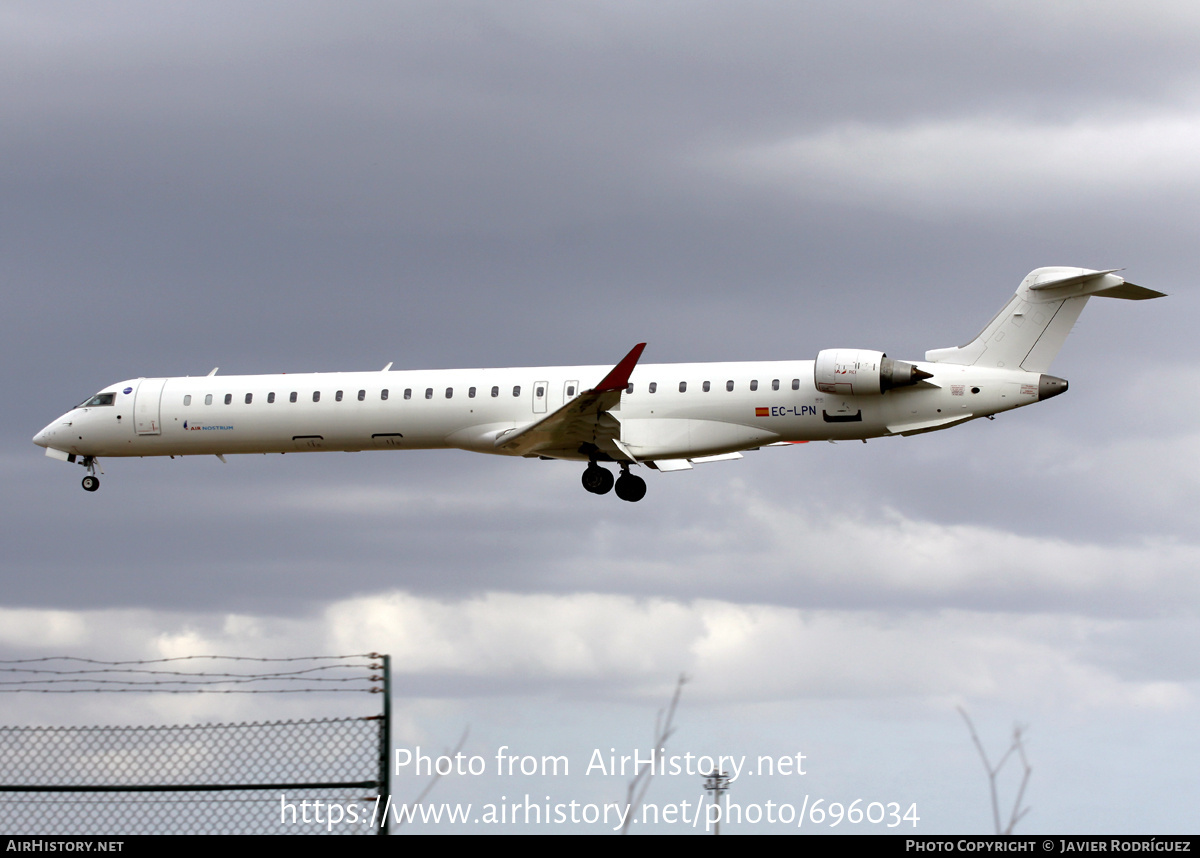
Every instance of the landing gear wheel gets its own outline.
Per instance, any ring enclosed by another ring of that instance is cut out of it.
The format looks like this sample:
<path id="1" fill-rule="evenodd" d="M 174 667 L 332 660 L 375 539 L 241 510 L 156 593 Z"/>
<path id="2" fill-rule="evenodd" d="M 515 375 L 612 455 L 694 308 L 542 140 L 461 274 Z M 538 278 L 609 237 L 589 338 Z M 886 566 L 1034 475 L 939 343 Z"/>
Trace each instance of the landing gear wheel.
<path id="1" fill-rule="evenodd" d="M 100 482 L 97 476 L 91 475 L 83 477 L 82 484 L 83 489 L 89 492 L 95 492 L 99 487 Z"/>
<path id="2" fill-rule="evenodd" d="M 593 463 L 589 465 L 582 475 L 582 485 L 589 492 L 600 495 L 606 494 L 613 488 L 614 478 L 611 472 L 604 468 L 598 466 Z"/>
<path id="3" fill-rule="evenodd" d="M 639 501 L 645 496 L 647 489 L 645 481 L 641 478 L 624 472 L 615 485 L 617 496 L 624 501 L 633 502 Z"/>

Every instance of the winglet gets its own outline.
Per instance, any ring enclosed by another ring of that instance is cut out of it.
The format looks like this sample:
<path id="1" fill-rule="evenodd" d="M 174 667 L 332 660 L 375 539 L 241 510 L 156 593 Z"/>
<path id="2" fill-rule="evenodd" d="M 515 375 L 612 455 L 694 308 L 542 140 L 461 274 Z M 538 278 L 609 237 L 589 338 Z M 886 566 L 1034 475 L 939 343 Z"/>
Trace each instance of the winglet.
<path id="1" fill-rule="evenodd" d="M 621 390 L 627 386 L 629 378 L 647 343 L 640 343 L 633 348 L 606 376 L 593 390 L 598 393 L 603 392 Z"/>

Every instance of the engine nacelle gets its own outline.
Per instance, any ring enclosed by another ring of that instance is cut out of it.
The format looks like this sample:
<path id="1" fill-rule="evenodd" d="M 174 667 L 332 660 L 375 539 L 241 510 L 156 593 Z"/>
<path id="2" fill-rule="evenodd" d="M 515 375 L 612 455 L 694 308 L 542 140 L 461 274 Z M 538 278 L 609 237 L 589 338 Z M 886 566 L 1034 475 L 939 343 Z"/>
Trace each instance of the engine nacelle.
<path id="1" fill-rule="evenodd" d="M 931 373 L 925 372 L 906 362 L 892 360 L 880 351 L 852 349 L 827 349 L 819 352 L 814 367 L 814 382 L 817 389 L 823 392 L 844 395 L 877 395 L 894 388 L 914 385 L 924 379 L 932 377 Z"/>

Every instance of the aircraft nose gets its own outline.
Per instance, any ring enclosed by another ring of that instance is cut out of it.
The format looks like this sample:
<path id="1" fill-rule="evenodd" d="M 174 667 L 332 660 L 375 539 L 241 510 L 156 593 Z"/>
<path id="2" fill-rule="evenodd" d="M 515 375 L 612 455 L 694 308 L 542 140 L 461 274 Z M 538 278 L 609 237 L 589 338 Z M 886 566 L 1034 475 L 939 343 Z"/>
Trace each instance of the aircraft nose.
<path id="1" fill-rule="evenodd" d="M 33 443 L 41 447 L 49 447 L 54 434 L 54 423 L 44 428 L 33 437 Z"/>

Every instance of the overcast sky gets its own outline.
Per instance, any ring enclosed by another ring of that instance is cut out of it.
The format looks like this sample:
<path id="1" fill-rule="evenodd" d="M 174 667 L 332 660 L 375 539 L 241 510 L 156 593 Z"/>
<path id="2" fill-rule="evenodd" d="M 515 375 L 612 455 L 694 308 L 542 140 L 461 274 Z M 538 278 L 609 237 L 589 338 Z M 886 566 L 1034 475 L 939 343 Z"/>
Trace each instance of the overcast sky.
<path id="1" fill-rule="evenodd" d="M 0 658 L 67 654 L 109 659 L 215 652 L 267 656 L 380 651 L 394 656 L 398 747 L 445 748 L 470 724 L 469 753 L 569 754 L 572 776 L 536 781 L 534 800 L 620 801 L 626 781 L 582 775 L 593 748 L 645 749 L 678 674 L 688 674 L 669 753 L 806 755 L 809 775 L 735 783 L 734 800 L 916 802 L 920 833 L 989 832 L 986 778 L 955 707 L 967 708 L 996 756 L 1015 722 L 1029 725 L 1028 833 L 1196 833 L 1200 657 L 1197 507 L 1194 246 L 1200 211 L 1200 8 L 1193 3 L 439 3 L 0 3 L 0 372 L 9 395 L 0 415 L 3 490 Z M 1152 302 L 1092 301 L 1053 367 L 1071 392 L 1035 407 L 925 436 L 765 450 L 679 474 L 648 474 L 649 495 L 636 505 L 582 491 L 578 465 L 438 452 L 105 461 L 101 491 L 80 490 L 81 469 L 44 458 L 30 437 L 83 397 L 126 377 L 407 368 L 615 363 L 634 343 L 648 341 L 644 362 L 813 358 L 822 347 L 870 348 L 908 359 L 971 339 L 1033 267 L 1113 268 L 1170 298 Z M 345 703 L 4 697 L 6 723 L 156 722 L 323 714 Z M 529 791 L 520 778 L 447 778 L 432 798 L 480 803 Z M 648 801 L 695 800 L 698 778 L 658 778 Z"/>

